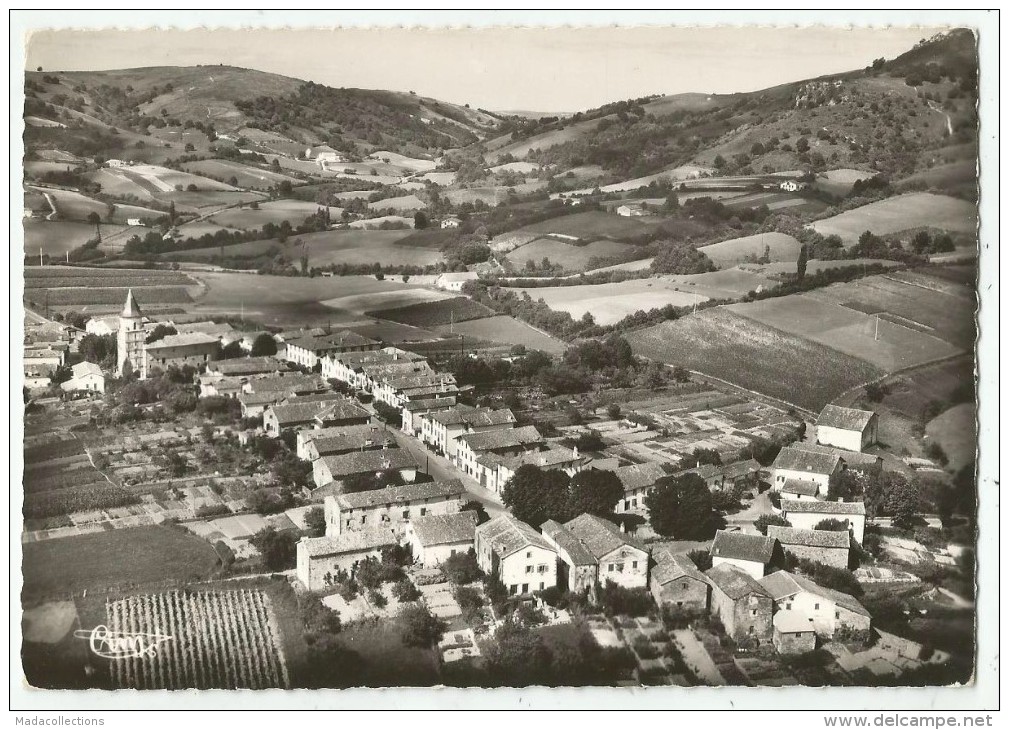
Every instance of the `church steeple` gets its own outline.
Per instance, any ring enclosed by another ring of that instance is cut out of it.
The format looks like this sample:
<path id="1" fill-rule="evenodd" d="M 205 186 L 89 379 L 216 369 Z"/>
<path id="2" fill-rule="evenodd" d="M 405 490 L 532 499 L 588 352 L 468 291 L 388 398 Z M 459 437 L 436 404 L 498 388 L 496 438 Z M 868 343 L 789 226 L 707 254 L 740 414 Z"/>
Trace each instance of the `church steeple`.
<path id="1" fill-rule="evenodd" d="M 122 312 L 121 317 L 126 318 L 137 318 L 141 317 L 141 313 L 135 299 L 131 289 L 129 289 L 123 311 Z"/>

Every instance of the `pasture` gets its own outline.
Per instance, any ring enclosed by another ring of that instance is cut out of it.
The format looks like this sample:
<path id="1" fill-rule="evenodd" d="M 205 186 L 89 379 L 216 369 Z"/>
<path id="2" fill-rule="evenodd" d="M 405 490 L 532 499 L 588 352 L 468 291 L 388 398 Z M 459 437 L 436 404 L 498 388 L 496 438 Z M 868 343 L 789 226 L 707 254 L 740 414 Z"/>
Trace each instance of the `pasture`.
<path id="1" fill-rule="evenodd" d="M 352 294 L 322 301 L 323 304 L 336 310 L 377 317 L 382 315 L 368 313 L 380 310 L 385 311 L 398 309 L 428 303 L 435 303 L 453 298 L 449 294 L 424 288 L 414 287 L 381 291 Z"/>
<path id="2" fill-rule="evenodd" d="M 383 150 L 373 151 L 369 156 L 370 160 L 379 160 L 413 172 L 427 172 L 435 169 L 437 163 L 433 161 L 425 159 L 409 157 L 399 153 Z"/>
<path id="3" fill-rule="evenodd" d="M 716 307 L 628 334 L 627 338 L 636 354 L 670 364 L 677 364 L 815 412 L 853 386 L 882 375 L 881 370 L 869 363 L 811 341 L 736 315 L 728 307 Z"/>
<path id="4" fill-rule="evenodd" d="M 322 206 L 311 202 L 291 199 L 276 200 L 260 202 L 257 209 L 245 206 L 225 210 L 212 216 L 209 220 L 220 226 L 233 229 L 247 230 L 260 229 L 268 222 L 278 226 L 285 220 L 294 227 L 303 223 L 306 218 L 315 214 Z M 342 214 L 342 208 L 329 207 L 331 221 L 339 221 Z"/>
<path id="5" fill-rule="evenodd" d="M 949 458 L 949 468 L 954 471 L 976 460 L 977 439 L 976 434 L 976 411 L 974 403 L 961 403 L 945 411 L 928 423 L 925 430 L 928 437 L 934 443 L 938 443 Z"/>
<path id="6" fill-rule="evenodd" d="M 426 208 L 428 205 L 415 195 L 411 194 L 409 195 L 382 199 L 368 204 L 369 209 L 374 210 L 391 210 L 410 213 Z"/>
<path id="7" fill-rule="evenodd" d="M 422 302 L 367 312 L 370 316 L 420 327 L 429 327 L 466 321 L 495 315 L 495 311 L 465 296 L 461 296 L 443 300 Z"/>
<path id="8" fill-rule="evenodd" d="M 604 267 L 586 272 L 587 273 L 596 273 L 612 271 L 640 271 L 650 268 L 653 258 L 646 258 L 630 262 Z"/>
<path id="9" fill-rule="evenodd" d="M 201 191 L 236 191 L 236 187 L 228 184 L 219 182 L 202 176 L 155 165 L 135 165 L 125 168 L 120 168 L 119 171 L 153 193 L 159 193 L 172 192 L 178 185 L 184 189 L 190 185 L 195 185 Z"/>
<path id="10" fill-rule="evenodd" d="M 419 180 L 426 180 L 440 186 L 449 186 L 455 183 L 456 176 L 456 172 L 452 171 L 448 171 L 446 172 L 429 172 L 419 176 Z"/>
<path id="11" fill-rule="evenodd" d="M 638 236 L 650 232 L 661 219 L 654 219 L 653 226 L 638 219 L 618 216 L 600 211 L 585 211 L 562 216 L 526 226 L 516 231 L 523 233 L 556 234 L 570 236 L 581 239 L 613 238 L 618 239 Z"/>
<path id="12" fill-rule="evenodd" d="M 935 336 L 844 306 L 805 295 L 790 295 L 760 301 L 730 305 L 725 308 L 737 315 L 796 336 L 804 338 L 870 363 L 885 373 L 917 365 L 956 354 L 959 349 Z"/>
<path id="13" fill-rule="evenodd" d="M 352 221 L 348 224 L 350 228 L 361 230 L 383 230 L 382 225 L 392 225 L 397 227 L 390 230 L 408 230 L 413 228 L 414 221 L 412 216 L 408 217 L 399 215 L 387 215 L 377 217 Z"/>
<path id="14" fill-rule="evenodd" d="M 195 581 L 211 577 L 219 568 L 219 559 L 213 548 L 206 542 L 181 529 L 159 526 L 129 528 L 23 544 L 24 596 L 38 597 L 80 592 L 87 589 L 98 590 L 118 586 L 154 583 L 167 580 Z"/>
<path id="15" fill-rule="evenodd" d="M 751 193 L 739 196 L 732 197 L 724 200 L 724 204 L 730 209 L 739 208 L 757 208 L 765 205 L 770 211 L 786 210 L 790 212 L 818 212 L 828 207 L 821 202 L 804 198 L 794 193 L 771 191 Z"/>
<path id="16" fill-rule="evenodd" d="M 59 220 L 73 220 L 85 222 L 90 213 L 96 213 L 103 222 L 111 222 L 124 224 L 131 218 L 154 220 L 162 217 L 166 214 L 159 210 L 126 204 L 107 204 L 71 190 L 52 189 L 46 188 L 45 192 L 54 200 Z"/>
<path id="17" fill-rule="evenodd" d="M 860 170 L 843 168 L 828 171 L 818 174 L 814 183 L 815 188 L 839 197 L 847 196 L 857 180 L 867 180 L 873 177 L 875 173 Z"/>
<path id="18" fill-rule="evenodd" d="M 26 160 L 24 163 L 24 169 L 27 176 L 40 176 L 48 172 L 64 172 L 74 170 L 78 165 L 75 163 L 67 162 L 36 160 Z"/>
<path id="19" fill-rule="evenodd" d="M 182 166 L 185 171 L 198 175 L 226 181 L 237 187 L 264 190 L 271 187 L 275 187 L 285 180 L 294 184 L 301 182 L 299 179 L 270 170 L 229 160 L 215 159 L 209 159 L 184 163 Z"/>
<path id="20" fill-rule="evenodd" d="M 877 235 L 883 235 L 925 227 L 960 233 L 975 233 L 977 226 L 977 209 L 972 203 L 952 197 L 927 193 L 909 193 L 871 203 L 810 224 L 811 228 L 824 236 L 838 235 L 846 246 L 853 245 L 864 231 L 868 230 Z"/>
<path id="21" fill-rule="evenodd" d="M 487 341 L 511 345 L 522 345 L 528 348 L 540 350 L 552 354 L 562 353 L 566 348 L 566 344 L 562 341 L 534 328 L 518 319 L 504 315 L 500 315 L 447 325 L 442 325 L 436 328 L 442 334 L 455 334 Z"/>
<path id="22" fill-rule="evenodd" d="M 739 299 L 750 291 L 773 286 L 777 283 L 764 276 L 738 267 L 700 274 L 676 275 L 663 275 L 663 279 L 671 284 L 672 289 L 712 299 Z"/>
<path id="23" fill-rule="evenodd" d="M 68 252 L 82 245 L 95 237 L 95 226 L 89 223 L 64 221 L 48 221 L 32 219 L 23 221 L 25 238 L 25 256 L 36 256 L 40 251 L 52 257 L 62 257 Z M 103 240 L 116 237 L 131 229 L 126 226 L 114 225 L 102 225 Z M 133 230 L 146 232 L 145 229 L 138 228 Z"/>
<path id="24" fill-rule="evenodd" d="M 796 261 L 801 245 L 791 235 L 775 232 L 771 232 L 731 239 L 701 247 L 697 249 L 705 254 L 720 268 L 726 268 L 747 260 L 754 260 L 763 256 L 766 250 L 770 262 Z"/>
<path id="25" fill-rule="evenodd" d="M 599 240 L 583 245 L 575 245 L 550 238 L 539 238 L 508 253 L 505 258 L 521 270 L 530 261 L 538 265 L 546 258 L 552 263 L 562 266 L 565 271 L 579 272 L 585 270 L 593 258 L 608 258 L 621 255 L 626 252 L 628 244 L 606 240 Z"/>
<path id="26" fill-rule="evenodd" d="M 662 307 L 670 304 L 679 307 L 688 307 L 707 300 L 707 297 L 676 289 L 663 278 L 652 278 L 602 284 L 522 289 L 535 301 L 541 299 L 552 309 L 569 313 L 577 320 L 589 312 L 599 325 L 610 325 L 637 311 Z"/>

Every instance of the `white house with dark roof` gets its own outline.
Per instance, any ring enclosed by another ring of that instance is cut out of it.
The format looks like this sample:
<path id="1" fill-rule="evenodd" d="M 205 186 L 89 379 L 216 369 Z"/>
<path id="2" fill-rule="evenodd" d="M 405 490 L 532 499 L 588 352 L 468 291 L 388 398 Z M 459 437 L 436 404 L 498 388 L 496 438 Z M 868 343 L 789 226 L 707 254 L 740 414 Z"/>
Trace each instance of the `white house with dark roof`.
<path id="1" fill-rule="evenodd" d="M 569 476 L 573 476 L 588 467 L 592 459 L 580 455 L 577 448 L 568 448 L 550 444 L 545 448 L 528 450 L 515 454 L 502 454 L 490 451 L 477 454 L 475 461 L 475 477 L 481 485 L 498 494 L 519 468 L 526 465 L 536 466 L 541 469 L 562 471 Z"/>
<path id="2" fill-rule="evenodd" d="M 816 430 L 817 443 L 824 445 L 860 452 L 878 441 L 878 415 L 874 412 L 828 404 L 823 409 L 817 419 Z"/>
<path id="3" fill-rule="evenodd" d="M 402 449 L 396 448 L 383 450 L 355 452 L 345 454 L 322 457 L 313 462 L 313 480 L 317 488 L 332 488 L 335 492 L 347 478 L 366 474 L 376 474 L 392 470 L 399 472 L 401 478 L 407 482 L 414 482 L 419 467 L 411 453 Z"/>
<path id="4" fill-rule="evenodd" d="M 322 590 L 332 585 L 338 573 L 343 571 L 352 576 L 360 563 L 369 558 L 380 559 L 383 550 L 398 544 L 398 539 L 394 532 L 386 527 L 375 527 L 370 529 L 352 532 L 335 536 L 326 536 L 315 538 L 303 538 L 297 543 L 296 554 L 296 575 L 300 582 L 309 590 Z"/>
<path id="5" fill-rule="evenodd" d="M 367 423 L 355 425 L 302 429 L 298 431 L 296 439 L 296 452 L 299 459 L 312 462 L 321 457 L 359 451 L 363 451 L 395 447 L 396 443 L 394 437 L 383 427 L 375 424 Z"/>
<path id="6" fill-rule="evenodd" d="M 530 526 L 506 512 L 476 528 L 474 546 L 478 565 L 483 571 L 503 584 L 509 595 L 524 595 L 557 585 L 557 551 L 543 536 Z"/>
<path id="7" fill-rule="evenodd" d="M 71 367 L 72 377 L 61 384 L 62 391 L 71 392 L 104 393 L 105 389 L 104 375 L 101 369 L 97 364 L 89 362 L 81 362 Z"/>
<path id="8" fill-rule="evenodd" d="M 335 393 L 312 395 L 292 399 L 266 408 L 263 416 L 265 432 L 272 437 L 279 437 L 283 432 L 291 429 L 307 427 L 326 427 L 364 425 L 370 422 L 371 414 L 357 403 Z"/>
<path id="9" fill-rule="evenodd" d="M 812 483 L 816 485 L 817 495 L 827 495 L 830 478 L 845 469 L 845 462 L 839 455 L 828 450 L 813 449 L 804 444 L 793 444 L 793 445 L 782 448 L 771 467 L 772 475 L 772 488 L 780 493 L 787 480 L 798 482 Z"/>
<path id="10" fill-rule="evenodd" d="M 319 336 L 307 336 L 297 337 L 285 341 L 284 359 L 306 368 L 313 369 L 320 364 L 321 359 L 335 353 L 371 351 L 381 348 L 381 343 L 348 330 Z"/>
<path id="11" fill-rule="evenodd" d="M 770 566 L 778 561 L 780 554 L 776 549 L 776 544 L 773 537 L 756 534 L 718 530 L 713 541 L 710 551 L 713 568 L 725 564 L 738 568 L 755 579 L 762 577 Z"/>
<path id="12" fill-rule="evenodd" d="M 479 454 L 492 453 L 499 455 L 516 455 L 526 451 L 537 450 L 546 442 L 535 426 L 530 425 L 517 428 L 495 430 L 462 434 L 456 438 L 457 444 L 456 453 L 453 464 L 464 471 L 468 475 L 479 480 L 480 476 L 477 461 Z"/>
<path id="13" fill-rule="evenodd" d="M 427 413 L 419 418 L 420 427 L 419 438 L 437 453 L 447 456 L 450 460 L 454 460 L 456 449 L 455 439 L 462 434 L 513 428 L 517 420 L 510 409 L 476 408 L 461 404 L 449 409 Z"/>
<path id="14" fill-rule="evenodd" d="M 209 363 L 217 358 L 221 345 L 220 340 L 215 336 L 198 332 L 191 332 L 165 336 L 159 340 L 144 345 L 143 367 L 141 369 L 141 377 L 145 378 L 156 369 L 164 371 L 171 367 L 181 368 L 188 365 L 202 371 Z"/>
<path id="15" fill-rule="evenodd" d="M 823 520 L 834 519 L 848 523 L 850 534 L 859 544 L 863 543 L 866 514 L 864 502 L 841 502 L 798 500 L 781 499 L 781 516 L 790 522 L 793 527 L 801 529 L 812 529 Z"/>
<path id="16" fill-rule="evenodd" d="M 405 433 L 416 436 L 420 428 L 420 419 L 428 414 L 451 409 L 457 405 L 457 398 L 454 393 L 443 396 L 415 399 L 408 402 L 402 407 L 401 428 Z"/>
<path id="17" fill-rule="evenodd" d="M 648 462 L 641 464 L 634 464 L 616 468 L 612 471 L 620 481 L 624 491 L 624 496 L 616 505 L 614 512 L 619 513 L 625 513 L 635 511 L 647 511 L 643 499 L 659 479 L 669 475 L 669 473 L 663 464 L 656 462 Z"/>
<path id="18" fill-rule="evenodd" d="M 461 553 L 466 553 L 473 549 L 477 519 L 477 512 L 465 511 L 446 514 L 436 514 L 412 518 L 405 526 L 403 536 L 404 543 L 410 546 L 414 562 L 426 568 L 436 567 L 452 556 Z"/>
<path id="19" fill-rule="evenodd" d="M 332 535 L 379 526 L 389 527 L 399 531 L 404 525 L 412 520 L 423 517 L 456 513 L 461 507 L 465 494 L 461 480 L 448 480 L 447 481 L 410 484 L 369 491 L 327 496 L 324 501 L 324 510 L 327 534 Z"/>
<path id="20" fill-rule="evenodd" d="M 803 575 L 780 570 L 761 578 L 759 582 L 774 599 L 777 613 L 788 613 L 810 623 L 817 635 L 831 639 L 838 628 L 846 628 L 856 631 L 868 632 L 871 627 L 871 614 L 852 596 L 846 593 L 821 586 Z"/>
<path id="21" fill-rule="evenodd" d="M 586 581 L 590 579 L 589 586 L 610 582 L 628 589 L 647 587 L 649 555 L 647 547 L 637 539 L 622 532 L 613 523 L 592 514 L 583 514 L 563 524 L 550 520 L 542 526 L 543 537 L 554 546 L 560 558 L 559 573 L 559 586 L 578 592 L 584 588 Z"/>
<path id="22" fill-rule="evenodd" d="M 847 569 L 849 565 L 849 558 L 851 537 L 849 531 L 816 530 L 772 525 L 767 527 L 767 536 L 777 541 L 784 553 L 792 555 L 797 558 L 810 560 L 838 568 Z"/>

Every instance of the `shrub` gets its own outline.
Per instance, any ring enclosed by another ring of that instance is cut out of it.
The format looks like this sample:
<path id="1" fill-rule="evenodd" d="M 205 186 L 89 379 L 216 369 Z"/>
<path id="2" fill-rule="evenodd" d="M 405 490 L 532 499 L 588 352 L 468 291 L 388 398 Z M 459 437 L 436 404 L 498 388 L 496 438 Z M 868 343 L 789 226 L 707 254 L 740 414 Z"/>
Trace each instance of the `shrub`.
<path id="1" fill-rule="evenodd" d="M 639 636 L 634 639 L 633 644 L 634 650 L 641 659 L 657 659 L 660 654 L 659 650 L 655 647 L 649 639 L 643 636 Z"/>
<path id="2" fill-rule="evenodd" d="M 231 510 L 224 503 L 218 504 L 206 505 L 197 509 L 195 513 L 196 517 L 203 518 L 231 514 Z"/>
<path id="3" fill-rule="evenodd" d="M 473 623 L 482 619 L 482 611 L 485 602 L 479 591 L 474 588 L 466 586 L 457 586 L 453 591 L 453 595 L 463 614 L 465 620 L 469 623 Z"/>
<path id="4" fill-rule="evenodd" d="M 655 605 L 651 595 L 646 588 L 628 589 L 608 581 L 599 589 L 599 602 L 606 615 L 646 616 L 653 610 Z"/>
<path id="5" fill-rule="evenodd" d="M 429 612 L 427 608 L 419 604 L 413 604 L 405 607 L 400 613 L 399 618 L 402 628 L 402 642 L 408 646 L 426 648 L 436 644 L 442 637 L 447 625 Z"/>
<path id="6" fill-rule="evenodd" d="M 477 564 L 475 554 L 471 552 L 457 553 L 445 560 L 441 566 L 441 571 L 449 581 L 458 585 L 471 583 L 481 578 L 481 572 Z"/>
<path id="7" fill-rule="evenodd" d="M 373 606 L 380 609 L 383 608 L 388 604 L 388 600 L 383 593 L 375 589 L 371 589 L 368 594 L 368 600 Z"/>
<path id="8" fill-rule="evenodd" d="M 403 579 L 393 585 L 392 592 L 396 599 L 402 603 L 406 603 L 418 600 L 421 595 L 420 591 L 407 579 Z"/>

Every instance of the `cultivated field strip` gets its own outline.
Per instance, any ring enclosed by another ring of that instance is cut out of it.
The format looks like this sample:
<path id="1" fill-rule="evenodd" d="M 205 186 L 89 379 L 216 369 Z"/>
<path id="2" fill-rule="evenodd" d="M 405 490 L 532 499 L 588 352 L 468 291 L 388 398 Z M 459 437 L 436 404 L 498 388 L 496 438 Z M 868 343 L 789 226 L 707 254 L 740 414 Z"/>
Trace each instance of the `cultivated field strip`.
<path id="1" fill-rule="evenodd" d="M 127 634 L 155 634 L 170 638 L 160 643 L 155 651 L 144 656 L 118 658 L 111 661 L 112 678 L 117 687 L 140 689 L 237 689 L 288 688 L 289 678 L 279 649 L 280 637 L 268 598 L 262 591 L 241 589 L 234 591 L 212 592 L 175 591 L 155 594 L 139 595 L 106 602 L 109 631 Z"/>

